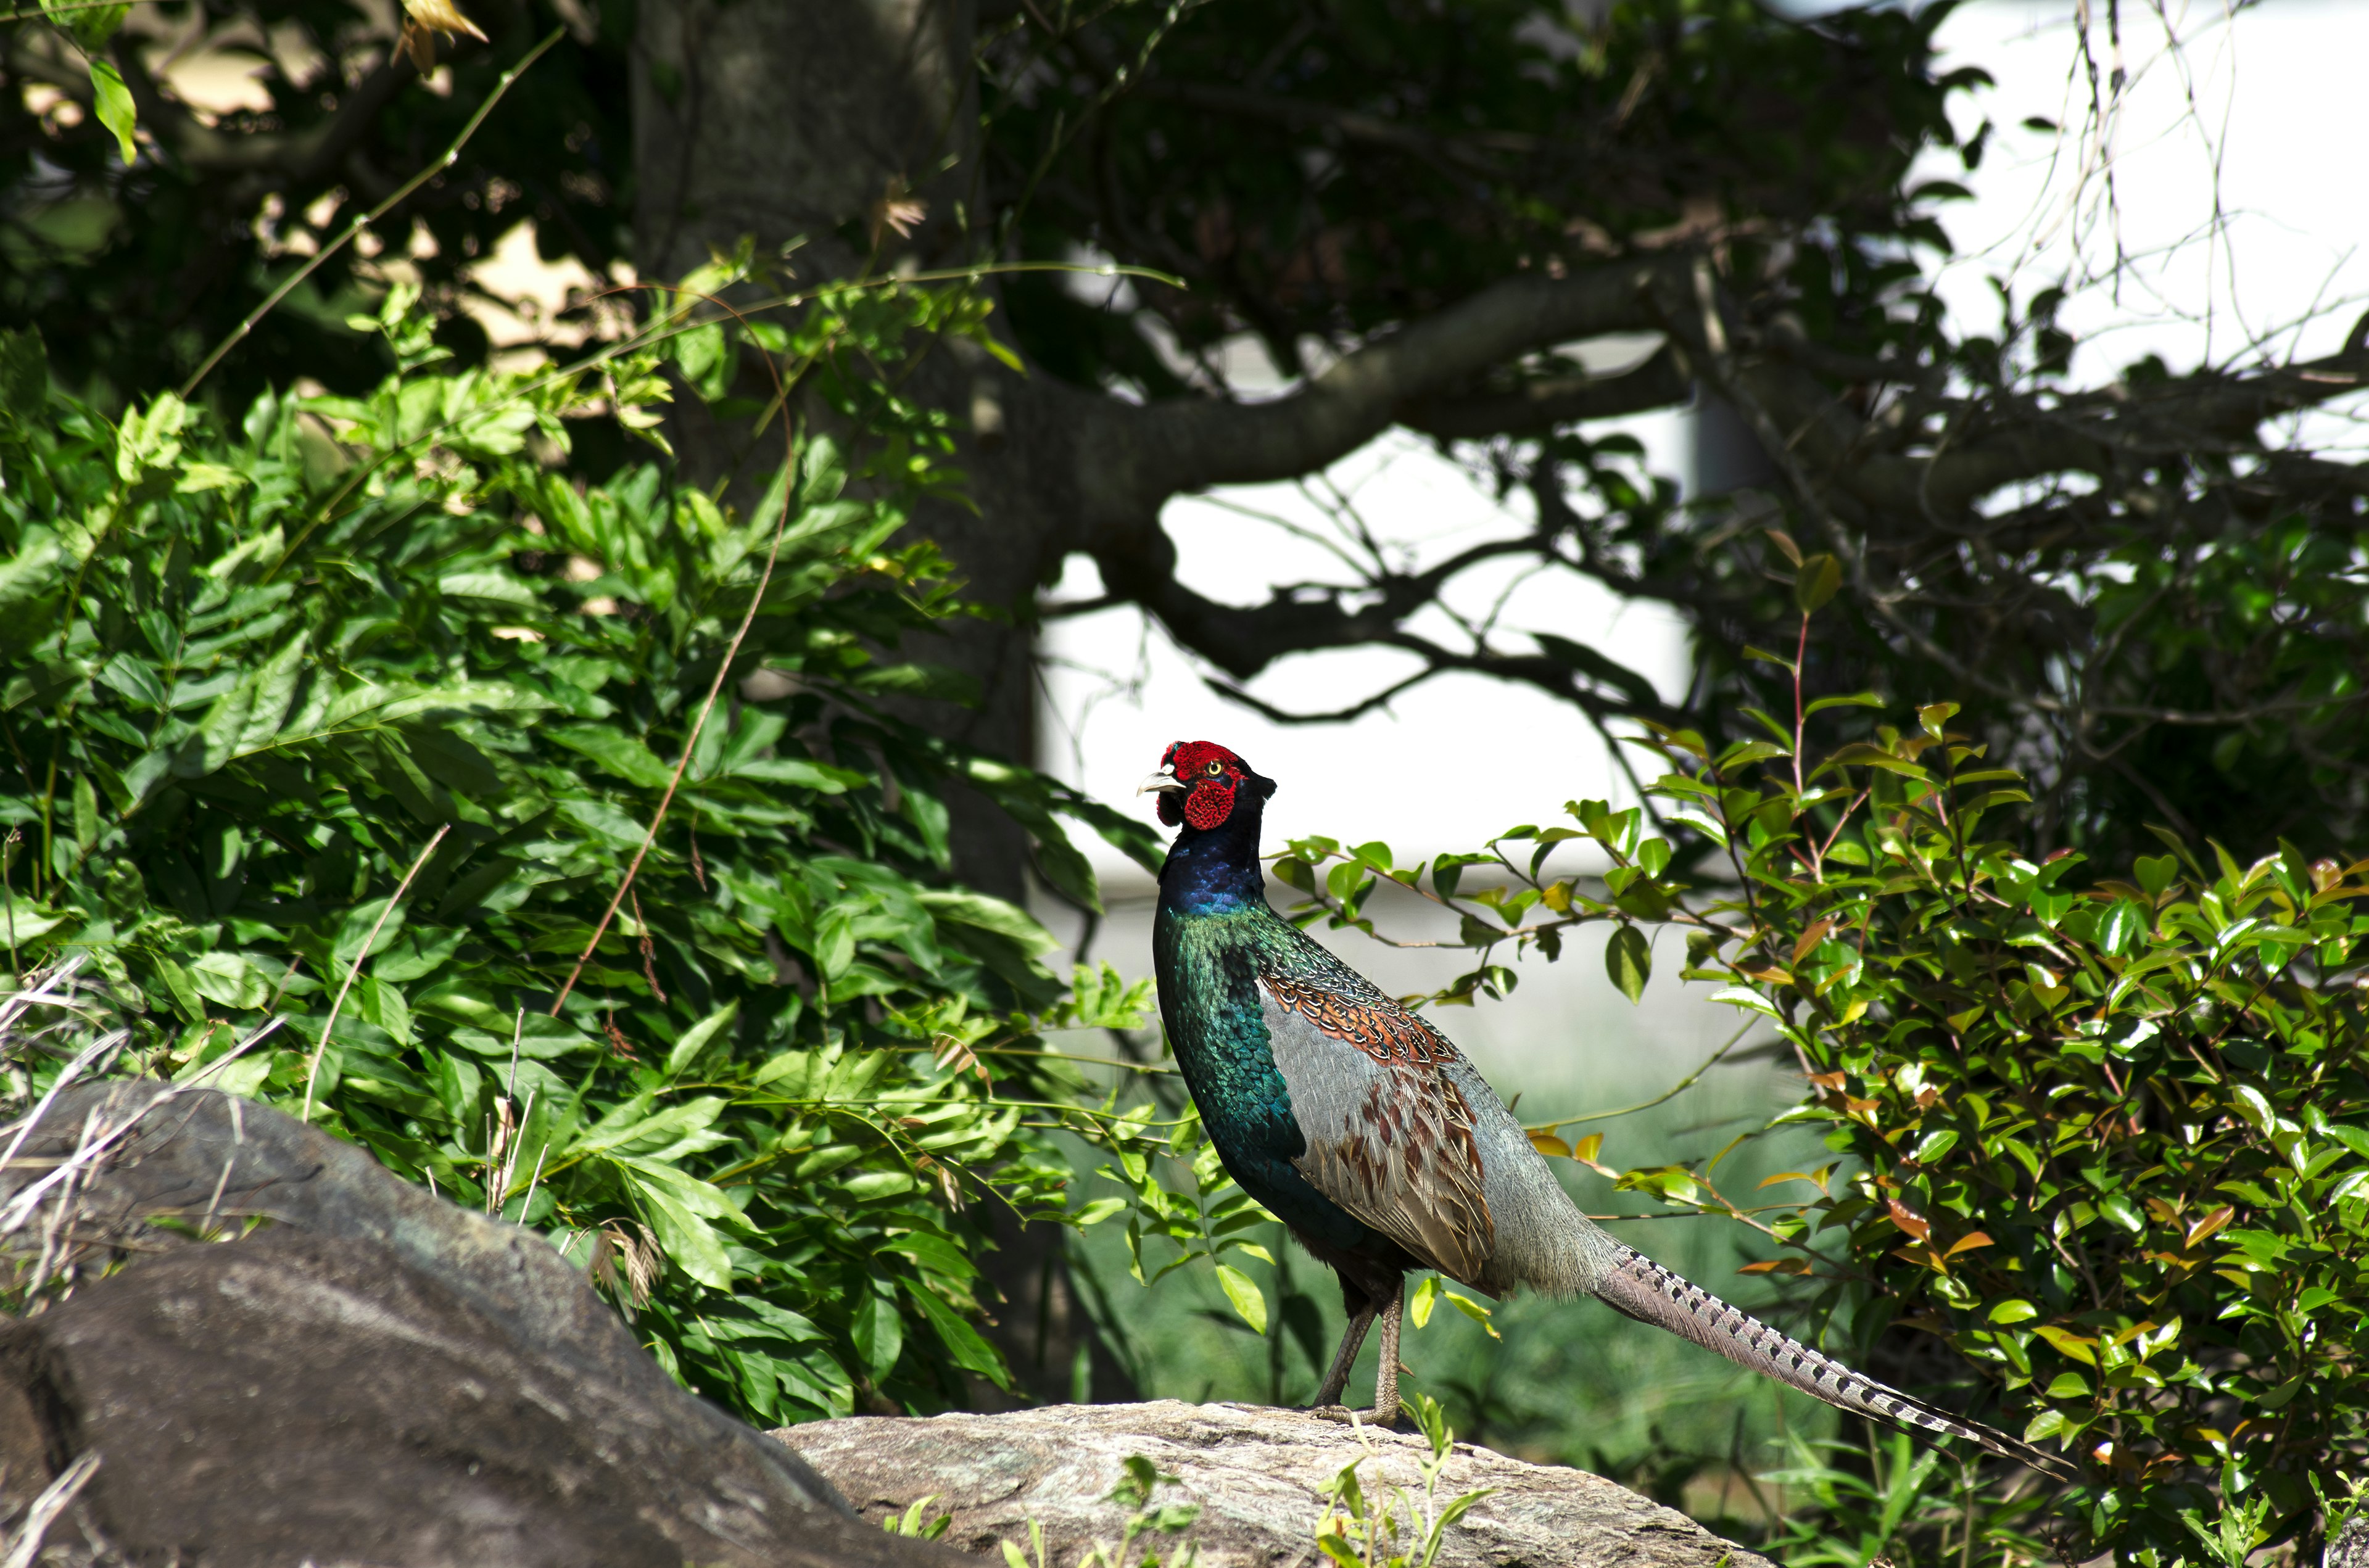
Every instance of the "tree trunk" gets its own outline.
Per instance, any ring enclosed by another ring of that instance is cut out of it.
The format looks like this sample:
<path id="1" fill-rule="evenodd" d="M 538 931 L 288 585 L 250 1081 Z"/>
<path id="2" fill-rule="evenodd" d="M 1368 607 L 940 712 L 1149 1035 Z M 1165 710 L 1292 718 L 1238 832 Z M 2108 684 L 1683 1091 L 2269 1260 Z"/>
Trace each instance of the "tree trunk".
<path id="1" fill-rule="evenodd" d="M 987 215 L 979 195 L 971 6 L 965 0 L 809 0 L 787 6 L 720 4 L 715 0 L 658 0 L 641 8 L 635 90 L 638 264 L 644 278 L 673 279 L 750 236 L 762 258 L 801 240 L 790 261 L 806 282 L 856 274 L 876 242 L 873 266 L 951 264 L 976 251 Z M 916 703 L 904 715 L 945 738 L 1024 763 L 1032 755 L 1035 681 L 1029 614 L 1036 589 L 1059 568 L 1058 461 L 1047 461 L 1042 400 L 1024 398 L 1008 372 L 967 344 L 931 349 L 906 386 L 923 402 L 956 410 L 964 428 L 956 461 L 977 509 L 931 503 L 916 522 L 954 561 L 972 600 L 1011 612 L 1008 620 L 969 623 L 908 651 L 973 679 L 982 693 L 975 708 Z M 983 799 L 953 800 L 956 869 L 968 884 L 1016 902 L 1027 894 L 1026 836 Z M 687 470 L 704 480 L 726 471 L 734 441 L 715 429 L 686 429 L 680 443 Z M 907 237 L 880 221 L 884 201 L 919 201 L 924 216 Z"/>
<path id="2" fill-rule="evenodd" d="M 790 263 L 809 284 L 872 268 L 951 265 L 975 253 L 987 223 L 978 189 L 977 107 L 968 0 L 805 0 L 790 6 L 644 0 L 635 74 L 637 264 L 645 279 L 672 280 L 750 236 L 761 258 L 799 240 Z M 968 344 L 931 346 L 903 386 L 909 395 L 957 413 L 968 507 L 930 503 L 914 524 L 953 560 L 969 600 L 1007 612 L 996 620 L 966 620 L 904 650 L 971 678 L 981 694 L 975 707 L 915 701 L 901 715 L 943 737 L 1024 764 L 1033 760 L 1034 673 L 1031 613 L 1036 589 L 1057 572 L 1063 554 L 1069 441 L 1059 410 L 1087 396 L 1021 380 Z M 1096 1337 L 1064 1274 L 1059 1230 L 1037 1225 L 1001 1234 L 984 1266 L 1003 1298 L 993 1332 L 1024 1388 L 1036 1398 L 1070 1398 L 1080 1353 L 1088 1356 L 1097 1397 L 1132 1397 L 1133 1388 Z M 1029 894 L 1027 836 L 985 799 L 960 791 L 950 800 L 955 871 L 968 885 L 1018 903 Z M 701 484 L 730 473 L 744 438 L 692 414 L 671 430 L 687 474 Z M 904 237 L 879 221 L 883 201 L 920 201 L 922 220 Z"/>

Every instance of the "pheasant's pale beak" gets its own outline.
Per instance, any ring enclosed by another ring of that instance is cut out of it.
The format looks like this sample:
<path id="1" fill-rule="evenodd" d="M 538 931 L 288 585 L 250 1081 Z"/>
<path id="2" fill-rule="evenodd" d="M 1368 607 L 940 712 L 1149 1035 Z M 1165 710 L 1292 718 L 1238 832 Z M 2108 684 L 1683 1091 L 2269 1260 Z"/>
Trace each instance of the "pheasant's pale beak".
<path id="1" fill-rule="evenodd" d="M 1139 796 L 1145 793 L 1180 790 L 1187 787 L 1184 781 L 1177 779 L 1171 771 L 1163 770 L 1146 778 L 1139 785 L 1136 793 Z"/>

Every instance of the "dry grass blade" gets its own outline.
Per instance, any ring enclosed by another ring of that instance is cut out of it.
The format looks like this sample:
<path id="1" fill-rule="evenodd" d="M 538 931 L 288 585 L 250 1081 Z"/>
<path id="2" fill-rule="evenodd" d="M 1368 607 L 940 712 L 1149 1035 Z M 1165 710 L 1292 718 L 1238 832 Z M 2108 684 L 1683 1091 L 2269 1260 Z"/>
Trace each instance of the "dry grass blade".
<path id="1" fill-rule="evenodd" d="M 0 1000 L 0 1035 L 4 1035 L 29 1010 L 38 1006 L 73 1009 L 80 1006 L 71 982 L 87 957 L 87 953 L 75 953 L 54 969 L 44 974 L 37 972 L 30 981 Z"/>
<path id="2" fill-rule="evenodd" d="M 21 1530 L 9 1544 L 6 1558 L 0 1558 L 0 1568 L 30 1568 L 39 1554 L 49 1526 L 73 1501 L 102 1462 L 97 1451 L 87 1451 L 78 1457 L 45 1488 L 29 1508 Z"/>
<path id="3" fill-rule="evenodd" d="M 398 907 L 412 883 L 450 830 L 451 823 L 441 825 L 387 902 L 350 965 L 331 1008 L 321 1037 L 315 1049 L 308 1069 L 303 1111 L 300 1120 L 308 1124 L 320 1062 L 345 1000 L 388 917 Z"/>
<path id="4" fill-rule="evenodd" d="M 94 1106 L 85 1118 L 84 1127 L 75 1150 L 47 1174 L 21 1188 L 0 1211 L 0 1237 L 10 1235 L 22 1228 L 55 1188 L 67 1187 L 96 1169 L 100 1161 L 154 1108 L 185 1091 L 170 1087 L 159 1091 L 137 1110 L 120 1121 L 109 1120 L 107 1105 Z"/>
<path id="5" fill-rule="evenodd" d="M 0 1154 L 0 1169 L 5 1169 L 16 1157 L 27 1138 L 58 1094 L 92 1066 L 103 1055 L 120 1047 L 129 1038 L 127 1032 L 118 1029 L 97 1037 L 71 1060 L 29 1114 L 15 1126 L 15 1133 L 5 1152 Z M 0 1017 L 0 1030 L 5 1030 L 7 1020 Z"/>

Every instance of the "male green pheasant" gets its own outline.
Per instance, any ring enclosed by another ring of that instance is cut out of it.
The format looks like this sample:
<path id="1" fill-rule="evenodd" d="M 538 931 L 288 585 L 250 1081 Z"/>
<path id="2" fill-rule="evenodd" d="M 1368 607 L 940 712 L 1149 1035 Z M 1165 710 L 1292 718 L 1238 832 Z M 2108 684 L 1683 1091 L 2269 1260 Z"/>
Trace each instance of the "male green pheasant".
<path id="1" fill-rule="evenodd" d="M 1501 1099 L 1446 1037 L 1275 913 L 1267 903 L 1258 849 L 1264 804 L 1276 786 L 1230 751 L 1209 742 L 1177 742 L 1141 789 L 1157 792 L 1160 819 L 1182 829 L 1163 865 L 1154 934 L 1155 968 L 1166 1035 L 1206 1127 L 1230 1173 L 1340 1276 L 1349 1325 L 1315 1399 L 1319 1408 L 1337 1404 L 1367 1333 L 1379 1317 L 1382 1340 L 1373 1419 L 1395 1421 L 1403 1276 L 1429 1268 L 1494 1298 L 1523 1286 L 1553 1296 L 1588 1295 L 1828 1403 L 1908 1429 L 1954 1436 L 2061 1477 L 2072 1474 L 2062 1459 L 1867 1378 L 1767 1326 L 1625 1246 L 1580 1214 Z"/>

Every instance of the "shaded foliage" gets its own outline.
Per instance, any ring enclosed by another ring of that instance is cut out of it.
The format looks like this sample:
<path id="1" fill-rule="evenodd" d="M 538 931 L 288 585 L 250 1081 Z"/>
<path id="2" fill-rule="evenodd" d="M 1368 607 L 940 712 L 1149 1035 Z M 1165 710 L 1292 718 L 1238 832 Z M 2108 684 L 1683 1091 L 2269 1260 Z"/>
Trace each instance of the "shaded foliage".
<path id="1" fill-rule="evenodd" d="M 665 360 L 687 377 L 720 354 L 724 327 L 669 303 L 658 331 L 565 372 L 501 375 L 447 366 L 407 292 L 391 294 L 378 325 L 406 370 L 361 398 L 264 394 L 230 431 L 167 394 L 110 423 L 88 405 L 35 391 L 4 416 L 0 818 L 9 827 L 0 927 L 13 971 L 78 956 L 129 1036 L 115 1069 L 204 1082 L 298 1111 L 455 1200 L 543 1230 L 610 1290 L 676 1375 L 764 1423 L 850 1412 L 859 1400 L 940 1409 L 1007 1377 L 974 1288 L 990 1207 L 1088 1224 L 1131 1207 L 1126 1195 L 1080 1207 L 1055 1134 L 1073 1132 L 1116 1158 L 1167 1233 L 1205 1233 L 1150 1170 L 1157 1157 L 1201 1153 L 1196 1125 L 1127 1115 L 1046 1047 L 1041 1031 L 1134 1026 L 1146 998 L 1104 971 L 1069 988 L 1042 960 L 1056 944 L 1024 911 L 949 882 L 942 790 L 956 781 L 992 795 L 1041 837 L 1039 858 L 1083 900 L 1094 887 L 1057 812 L 1149 854 L 1146 830 L 1034 773 L 958 750 L 880 711 L 881 694 L 929 692 L 939 676 L 887 653 L 901 631 L 962 613 L 933 546 L 891 544 L 915 496 L 952 484 L 930 415 L 886 395 L 881 380 L 908 333 L 976 329 L 957 293 L 891 289 L 831 298 L 745 330 L 825 390 L 859 438 L 798 441 L 745 517 L 646 463 L 589 488 L 559 470 L 574 420 L 596 408 L 647 427 Z M 12 1040 L 17 1093 L 45 1088 L 96 1026 Z"/>
<path id="2" fill-rule="evenodd" d="M 387 218 L 378 240 L 412 257 L 450 346 L 472 358 L 486 348 L 481 329 L 455 310 L 463 272 L 522 221 L 532 221 L 545 256 L 573 255 L 600 275 L 618 255 L 633 194 L 625 52 L 634 25 L 631 6 L 557 7 L 538 0 L 498 0 L 467 7 L 488 41 L 447 43 L 429 81 L 389 28 L 383 8 L 341 0 L 268 0 L 260 6 L 176 0 L 124 28 L 126 7 L 10 26 L 0 119 L 0 326 L 40 326 L 66 382 L 110 400 L 180 381 L 308 254 L 442 153 L 507 66 L 553 28 L 578 23 L 448 169 Z M 223 407 L 244 408 L 266 387 L 308 378 L 350 393 L 373 384 L 387 368 L 378 343 L 344 325 L 349 312 L 372 303 L 385 283 L 368 258 L 349 253 L 333 260 L 259 327 L 216 383 Z M 170 62 L 193 52 L 225 56 L 268 105 L 215 114 L 190 107 L 173 87 Z M 93 104 L 92 63 L 119 70 L 139 115 L 139 156 L 127 161 Z"/>

